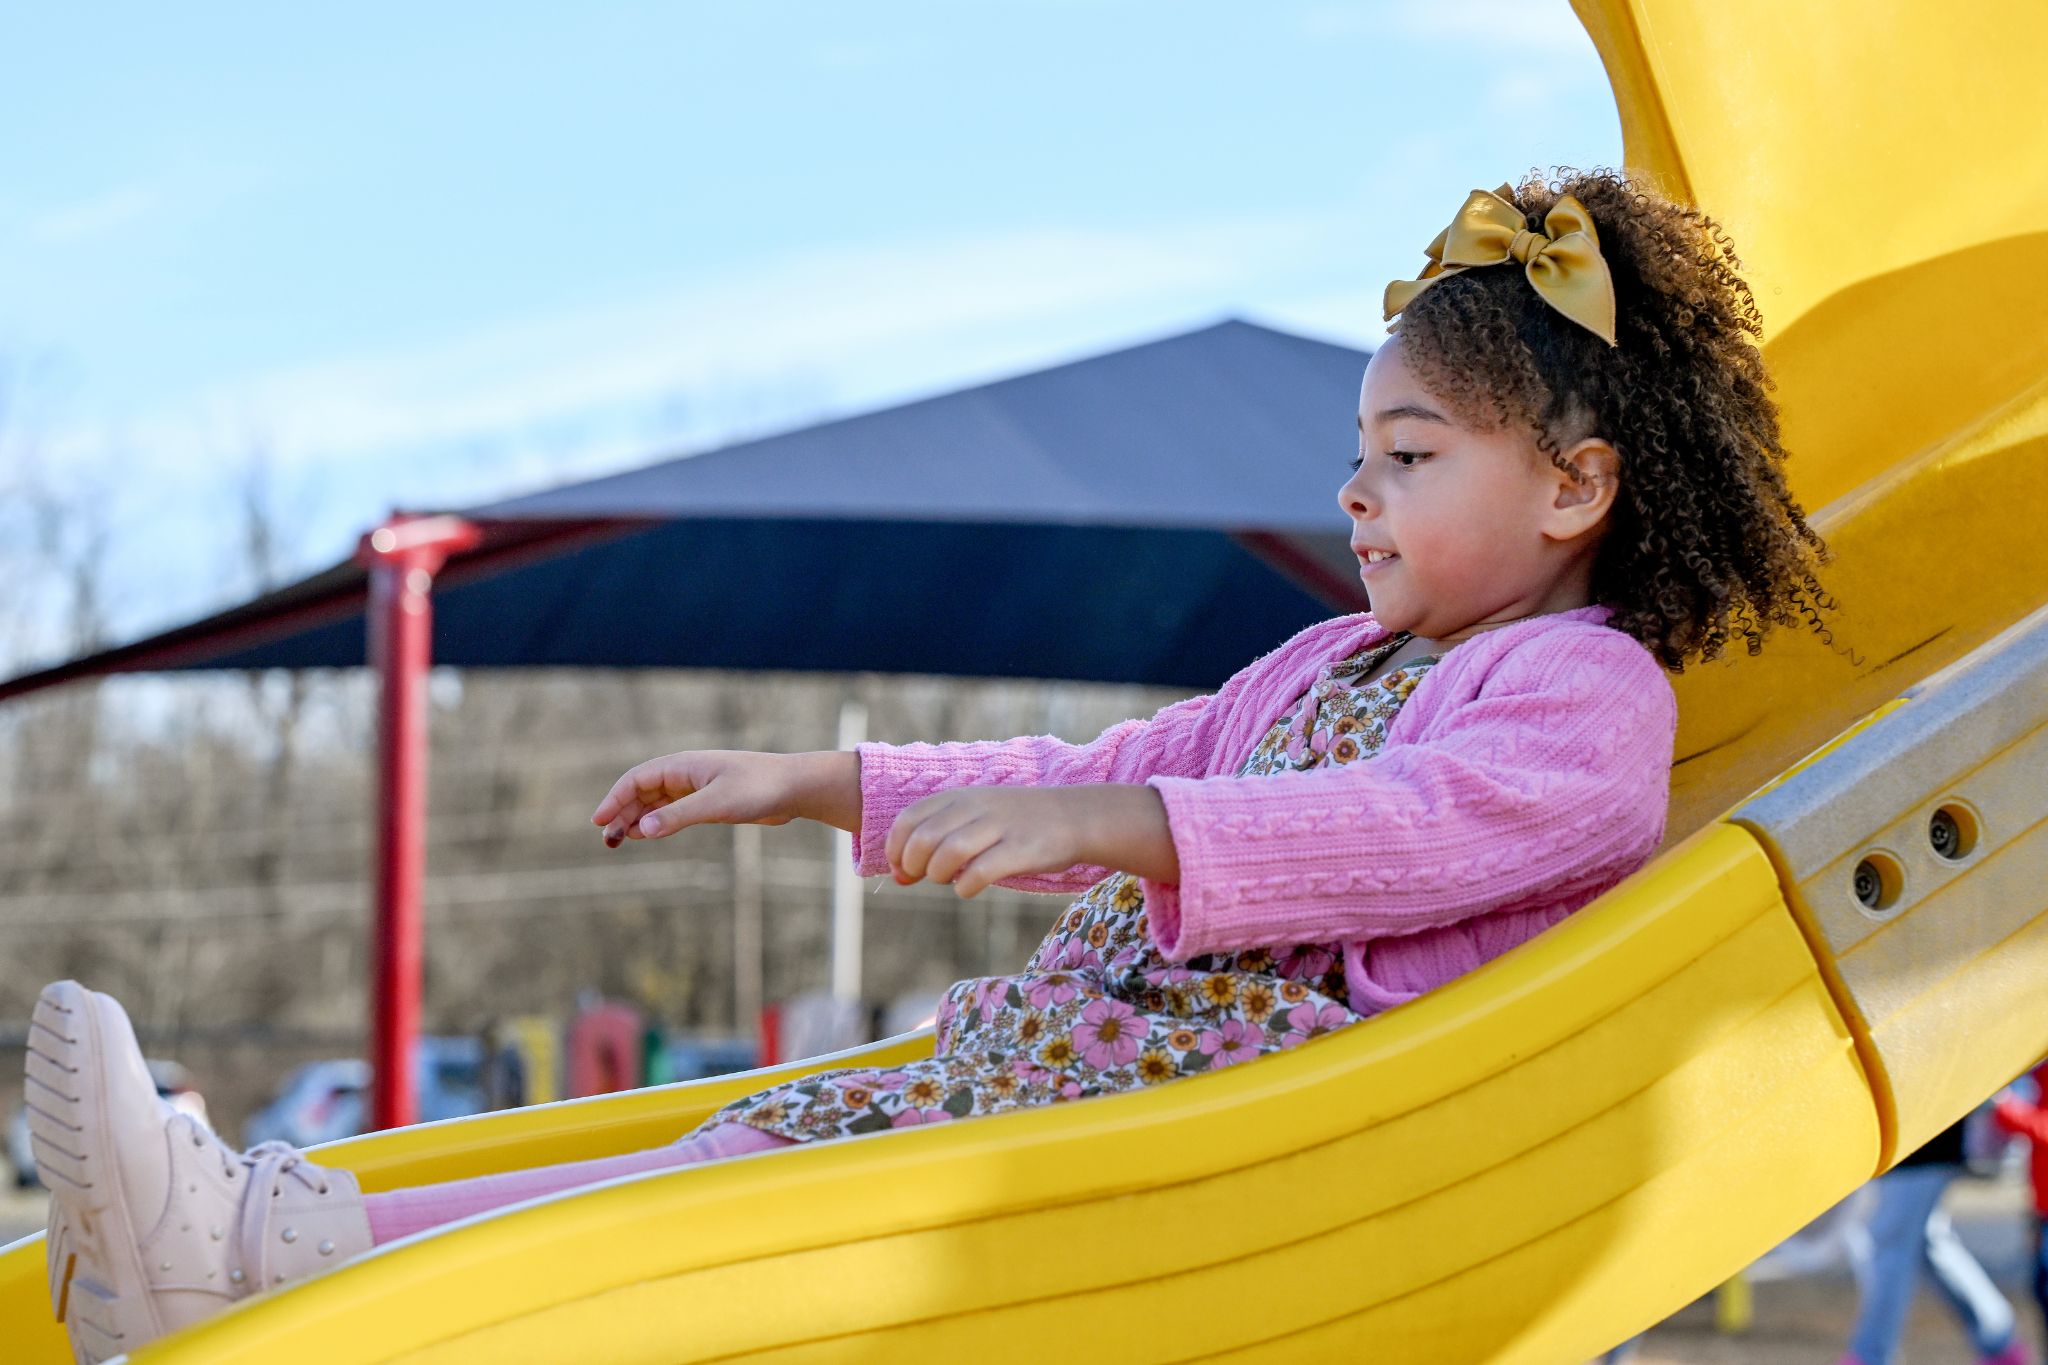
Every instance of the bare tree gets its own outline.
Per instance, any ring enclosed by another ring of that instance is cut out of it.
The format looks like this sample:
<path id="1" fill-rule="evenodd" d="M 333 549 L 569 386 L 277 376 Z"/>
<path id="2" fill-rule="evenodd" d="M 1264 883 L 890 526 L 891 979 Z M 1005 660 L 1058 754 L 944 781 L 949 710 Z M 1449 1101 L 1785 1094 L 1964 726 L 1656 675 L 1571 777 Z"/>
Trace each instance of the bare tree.
<path id="1" fill-rule="evenodd" d="M 301 728 L 314 681 L 308 670 L 251 670 L 245 675 L 248 702 L 260 732 L 259 771 L 255 774 L 258 794 L 253 819 L 262 836 L 250 861 L 250 878 L 262 900 L 261 922 L 273 931 L 287 913 L 289 895 L 285 867 L 291 833 L 292 788 L 299 764 Z M 273 459 L 261 440 L 252 444 L 235 491 L 242 530 L 243 572 L 253 596 L 282 587 L 292 568 L 284 549 L 294 538 L 279 510 Z M 260 974 L 257 1007 L 267 1014 L 283 1010 L 295 989 L 296 973 L 273 959 Z"/>

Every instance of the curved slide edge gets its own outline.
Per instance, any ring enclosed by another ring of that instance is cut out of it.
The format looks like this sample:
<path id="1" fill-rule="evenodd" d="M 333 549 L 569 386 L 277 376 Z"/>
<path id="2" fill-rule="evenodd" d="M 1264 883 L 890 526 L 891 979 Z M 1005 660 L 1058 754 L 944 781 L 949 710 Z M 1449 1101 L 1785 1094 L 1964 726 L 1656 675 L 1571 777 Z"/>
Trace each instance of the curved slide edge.
<path id="1" fill-rule="evenodd" d="M 1092 1349 L 1135 1360 L 1180 1360 L 1372 1341 L 1376 1360 L 1556 1361 L 1589 1355 L 1683 1305 L 1870 1176 L 1878 1161 L 1879 1125 L 1859 1056 L 1759 845 L 1742 829 L 1718 823 L 1539 939 L 1422 1001 L 1288 1053 L 1137 1095 L 779 1151 L 567 1193 L 395 1244 L 288 1294 L 257 1299 L 137 1356 L 150 1362 L 325 1361 L 840 1359 L 969 1351 L 988 1359 L 1042 1360 L 1048 1341 L 1084 1329 Z M 464 1161 L 517 1166 L 517 1125 L 554 1122 L 532 1111 L 379 1136 L 353 1146 L 381 1183 L 448 1177 Z M 639 1100 L 626 1095 L 582 1106 L 585 1117 Z M 469 1138 L 495 1125 L 507 1140 L 492 1146 Z"/>

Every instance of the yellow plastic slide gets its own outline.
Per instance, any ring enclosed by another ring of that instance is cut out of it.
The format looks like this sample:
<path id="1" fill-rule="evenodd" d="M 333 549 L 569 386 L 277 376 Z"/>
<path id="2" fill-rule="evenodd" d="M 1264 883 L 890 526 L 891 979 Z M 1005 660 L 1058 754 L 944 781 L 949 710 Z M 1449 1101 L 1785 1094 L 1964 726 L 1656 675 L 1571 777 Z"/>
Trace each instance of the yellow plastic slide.
<path id="1" fill-rule="evenodd" d="M 1853 15 L 1754 0 L 1578 0 L 1620 98 L 1630 162 L 1713 209 L 1740 243 L 1768 322 L 1800 494 L 1837 553 L 1835 643 L 1787 632 L 1766 653 L 1687 672 L 1672 822 L 1675 841 L 1653 866 L 1536 941 L 1417 1003 L 1289 1053 L 1145 1093 L 771 1153 L 564 1194 L 403 1242 L 137 1353 L 146 1362 L 1120 1360 L 1263 1359 L 1283 1351 L 1380 1362 L 1571 1362 L 1596 1353 L 1705 1292 L 2048 1051 L 2048 440 L 2048 147 L 2037 131 L 2034 55 L 2048 49 L 2048 9 L 2012 5 L 1983 33 L 1912 0 L 1870 0 Z M 760 1075 L 527 1109 L 352 1140 L 321 1152 L 375 1189 L 634 1149 L 671 1139 Z M 0 1252 L 0 1356 L 13 1363 L 67 1358 L 47 1304 L 40 1238 Z M 876 1063 L 919 1055 L 930 1040 L 911 1036 L 857 1054 Z"/>

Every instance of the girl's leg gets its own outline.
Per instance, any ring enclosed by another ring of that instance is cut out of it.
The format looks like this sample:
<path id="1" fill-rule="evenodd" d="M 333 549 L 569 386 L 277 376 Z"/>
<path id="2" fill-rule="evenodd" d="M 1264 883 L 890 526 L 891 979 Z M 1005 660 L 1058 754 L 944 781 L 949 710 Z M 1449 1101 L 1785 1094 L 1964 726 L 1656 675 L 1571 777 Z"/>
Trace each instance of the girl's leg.
<path id="1" fill-rule="evenodd" d="M 580 1186 L 625 1176 L 791 1145 L 790 1140 L 739 1124 L 726 1123 L 669 1146 L 619 1156 L 560 1164 L 367 1195 L 365 1203 L 372 1237 L 376 1245 L 492 1209 Z"/>
<path id="2" fill-rule="evenodd" d="M 110 1360 L 251 1295 L 325 1272 L 404 1232 L 588 1182 L 783 1145 L 785 1140 L 738 1125 L 718 1125 L 682 1144 L 659 1150 L 381 1195 L 374 1232 L 370 1204 L 349 1171 L 319 1167 L 282 1142 L 237 1153 L 203 1125 L 159 1100 L 126 1015 L 117 1002 L 66 980 L 45 988 L 35 1010 L 25 1060 L 31 1136 L 39 1168 L 52 1190 L 48 1241 L 52 1302 L 80 1362 Z"/>
<path id="3" fill-rule="evenodd" d="M 1863 1365 L 1892 1365 L 1917 1283 L 1927 1222 L 1954 1173 L 1952 1168 L 1932 1165 L 1897 1168 L 1878 1179 L 1878 1199 L 1869 1226 L 1871 1249 L 1859 1310 L 1851 1338 L 1852 1357 Z"/>
<path id="4" fill-rule="evenodd" d="M 1955 1232 L 1951 1219 L 1938 1208 L 1927 1222 L 1921 1262 L 1937 1292 L 1963 1326 L 1980 1359 L 1998 1358 L 2014 1346 L 2017 1322 L 2012 1307 Z"/>

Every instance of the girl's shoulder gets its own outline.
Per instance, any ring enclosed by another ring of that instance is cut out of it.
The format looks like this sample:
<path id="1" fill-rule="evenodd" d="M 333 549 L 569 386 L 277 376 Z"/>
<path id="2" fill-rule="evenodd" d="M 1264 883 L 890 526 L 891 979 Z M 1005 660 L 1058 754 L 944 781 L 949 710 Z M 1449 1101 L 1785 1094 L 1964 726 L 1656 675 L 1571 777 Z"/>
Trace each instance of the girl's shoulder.
<path id="1" fill-rule="evenodd" d="M 1586 658 L 1637 671 L 1643 663 L 1662 673 L 1650 651 L 1632 637 L 1607 625 L 1613 609 L 1597 604 L 1528 618 L 1475 636 L 1441 655 L 1442 662 L 1459 661 L 1462 672 L 1475 667 L 1486 672 L 1511 657 L 1521 664 L 1547 659 Z M 1266 657 L 1270 659 L 1322 653 L 1331 662 L 1384 642 L 1393 636 L 1369 611 L 1325 619 L 1302 629 Z"/>
<path id="2" fill-rule="evenodd" d="M 1482 633 L 1444 653 L 1429 671 L 1437 681 L 1431 692 L 1477 694 L 1492 680 L 1519 686 L 1572 673 L 1585 685 L 1617 686 L 1672 697 L 1668 678 L 1649 650 L 1631 636 L 1605 624 L 1613 612 L 1604 605 L 1593 605 L 1535 617 Z M 1326 667 L 1392 637 L 1369 611 L 1328 618 L 1305 627 L 1245 669 L 1226 691 L 1261 691 L 1274 686 L 1297 691 Z"/>
<path id="3" fill-rule="evenodd" d="M 1634 637 L 1605 624 L 1612 612 L 1604 606 L 1592 606 L 1536 617 L 1484 633 L 1448 652 L 1430 674 L 1439 699 L 1453 702 L 1501 692 L 1540 692 L 1560 697 L 1582 696 L 1586 702 L 1609 705 L 1626 696 L 1667 722 L 1675 723 L 1676 699 L 1667 674 L 1650 650 Z"/>
<path id="4" fill-rule="evenodd" d="M 1605 624 L 1613 612 L 1605 605 L 1592 605 L 1536 616 L 1486 631 L 1466 641 L 1444 655 L 1446 661 L 1464 654 L 1470 662 L 1496 663 L 1512 657 L 1520 660 L 1590 654 L 1622 660 L 1638 655 L 1654 664 L 1654 656 L 1634 638 Z"/>

